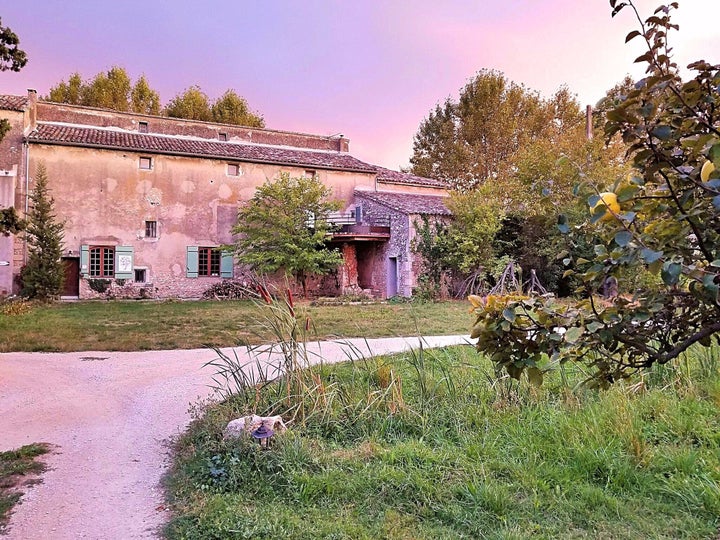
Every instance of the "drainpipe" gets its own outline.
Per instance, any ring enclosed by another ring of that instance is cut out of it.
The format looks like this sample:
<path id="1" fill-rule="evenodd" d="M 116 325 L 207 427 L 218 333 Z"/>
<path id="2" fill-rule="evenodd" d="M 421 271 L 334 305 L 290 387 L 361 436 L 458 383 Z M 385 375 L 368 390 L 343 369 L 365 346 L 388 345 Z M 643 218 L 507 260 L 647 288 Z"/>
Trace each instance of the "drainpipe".
<path id="1" fill-rule="evenodd" d="M 25 154 L 25 200 L 24 217 L 26 220 L 29 212 L 29 144 L 26 139 L 23 143 Z M 28 246 L 27 237 L 24 233 L 23 264 L 27 264 L 27 254 Z"/>

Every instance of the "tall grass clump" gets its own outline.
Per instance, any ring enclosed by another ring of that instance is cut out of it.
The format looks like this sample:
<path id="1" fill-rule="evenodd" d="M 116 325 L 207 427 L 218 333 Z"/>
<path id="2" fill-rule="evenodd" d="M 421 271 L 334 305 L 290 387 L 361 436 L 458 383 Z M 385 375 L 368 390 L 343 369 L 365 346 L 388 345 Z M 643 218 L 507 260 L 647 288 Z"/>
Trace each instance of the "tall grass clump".
<path id="1" fill-rule="evenodd" d="M 429 359 L 429 352 L 422 347 L 409 353 L 404 361 L 411 370 L 410 383 L 420 399 L 410 407 L 404 400 L 403 379 L 396 368 L 382 359 L 368 358 L 361 347 L 349 341 L 343 343 L 344 358 L 351 367 L 349 379 L 338 378 L 321 355 L 309 350 L 308 343 L 312 339 L 313 323 L 306 309 L 296 305 L 290 289 L 272 294 L 266 286 L 259 285 L 257 303 L 263 314 L 255 324 L 260 334 L 274 336 L 269 343 L 226 352 L 216 347 L 217 357 L 206 365 L 214 371 L 214 389 L 232 410 L 239 415 L 257 414 L 263 416 L 281 414 L 288 423 L 311 424 L 313 428 L 335 431 L 353 426 L 358 429 L 377 418 L 392 419 L 391 426 L 397 418 L 416 423 L 421 430 L 428 411 L 438 399 L 456 394 L 455 382 L 446 358 L 436 357 Z M 364 350 L 369 350 L 366 341 Z"/>

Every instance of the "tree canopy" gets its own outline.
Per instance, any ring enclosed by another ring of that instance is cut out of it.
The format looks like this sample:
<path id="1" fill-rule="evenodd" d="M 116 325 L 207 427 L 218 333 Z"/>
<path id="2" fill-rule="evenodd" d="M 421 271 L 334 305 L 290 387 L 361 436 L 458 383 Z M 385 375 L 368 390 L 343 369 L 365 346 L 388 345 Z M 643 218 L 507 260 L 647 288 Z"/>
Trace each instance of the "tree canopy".
<path id="1" fill-rule="evenodd" d="M 441 233 L 429 231 L 426 225 L 421 225 L 423 242 L 416 245 L 431 268 L 444 268 L 446 284 L 451 282 L 453 294 L 465 294 L 470 289 L 489 288 L 511 259 L 516 262 L 529 274 L 534 269 L 541 281 L 551 290 L 568 294 L 569 283 L 561 278 L 564 270 L 555 256 L 565 243 L 555 225 L 559 211 L 578 216 L 585 212 L 584 205 L 573 194 L 573 186 L 588 176 L 603 182 L 610 182 L 625 170 L 622 144 L 607 149 L 600 138 L 588 142 L 586 137 L 584 116 L 577 101 L 568 89 L 563 87 L 546 102 L 548 125 L 535 130 L 535 134 L 520 146 L 497 161 L 494 167 L 498 171 L 491 181 L 485 181 L 453 191 L 447 203 L 454 217 Z M 442 261 L 428 261 L 429 254 L 434 258 L 441 257 Z"/>
<path id="2" fill-rule="evenodd" d="M 323 275 L 336 268 L 342 263 L 342 255 L 335 249 L 328 246 L 327 241 L 331 226 L 327 220 L 328 213 L 339 209 L 339 202 L 329 200 L 331 192 L 317 177 L 292 177 L 283 172 L 276 180 L 267 182 L 257 189 L 252 199 L 239 210 L 237 223 L 231 232 L 238 237 L 234 248 L 239 261 L 250 266 L 256 271 L 262 273 L 273 273 L 280 270 L 296 278 L 307 297 L 307 278 L 312 275 Z"/>
<path id="3" fill-rule="evenodd" d="M 45 99 L 49 101 L 111 109 L 124 112 L 132 112 L 144 114 L 160 114 L 160 101 L 159 94 L 151 88 L 145 76 L 141 76 L 133 85 L 130 77 L 124 68 L 114 66 L 106 72 L 101 72 L 88 81 L 84 81 L 78 73 L 71 74 L 67 82 L 63 81 L 51 88 Z"/>
<path id="4" fill-rule="evenodd" d="M 19 48 L 19 37 L 8 27 L 4 27 L 0 17 L 0 71 L 13 71 L 17 72 L 25 66 L 27 62 L 27 57 L 25 52 Z"/>
<path id="5" fill-rule="evenodd" d="M 177 95 L 169 102 L 164 111 L 165 115 L 172 117 L 194 120 L 208 121 L 212 121 L 212 115 L 210 103 L 208 96 L 197 86 L 192 86 L 183 92 Z"/>
<path id="6" fill-rule="evenodd" d="M 117 111 L 166 116 L 185 119 L 206 121 L 262 128 L 265 124 L 261 115 L 251 110 L 246 100 L 230 88 L 219 98 L 213 102 L 198 86 L 191 86 L 171 99 L 165 108 L 162 107 L 159 93 L 151 87 L 146 76 L 142 75 L 133 83 L 126 70 L 115 65 L 106 72 L 101 72 L 85 82 L 79 73 L 73 73 L 67 81 L 63 81 L 52 87 L 45 99 L 53 102 L 112 109 Z"/>
<path id="7" fill-rule="evenodd" d="M 577 279 L 582 300 L 561 305 L 550 299 L 512 295 L 490 298 L 471 297 L 477 318 L 471 337 L 478 338 L 477 349 L 488 353 L 499 369 L 504 369 L 515 378 L 526 372 L 532 381 L 541 381 L 544 357 L 555 363 L 580 361 L 594 370 L 590 382 L 603 387 L 654 364 L 669 362 L 697 343 L 708 346 L 720 331 L 720 92 L 720 67 L 701 60 L 690 65 L 691 78 L 683 82 L 671 57 L 667 35 L 678 27 L 670 21 L 677 2 L 657 9 L 626 40 L 642 38 L 648 50 L 635 61 L 646 65 L 646 76 L 617 96 L 617 104 L 606 112 L 605 133 L 608 142 L 618 136 L 626 143 L 632 171 L 605 184 L 587 177 L 575 187 L 576 194 L 590 187 L 585 221 L 578 223 L 561 216 L 558 227 L 567 237 L 567 251 L 560 255 L 569 275 Z M 642 21 L 632 1 L 610 0 L 614 15 L 628 7 Z M 596 293 L 616 283 L 619 294 L 598 300 Z M 648 280 L 637 288 L 627 277 L 631 274 L 647 274 Z M 578 254 L 578 246 L 591 243 L 591 253 Z"/>
<path id="8" fill-rule="evenodd" d="M 2 22 L 0 18 L 0 71 L 19 71 L 26 65 L 27 61 L 26 53 L 19 49 L 19 38 L 10 28 L 2 26 Z M 25 221 L 19 218 L 14 207 L 0 209 L 0 234 L 6 236 L 17 233 L 25 229 Z M 6 119 L 0 119 L 0 142 L 11 128 L 10 122 Z"/>
<path id="9" fill-rule="evenodd" d="M 227 90 L 222 96 L 213 103 L 211 107 L 212 119 L 214 122 L 239 125 L 251 127 L 263 128 L 265 124 L 263 117 L 250 111 L 247 101 L 232 90 Z"/>
<path id="10" fill-rule="evenodd" d="M 448 98 L 443 104 L 438 104 L 421 123 L 414 139 L 413 154 L 410 160 L 412 173 L 448 181 L 452 187 L 461 190 L 473 189 L 486 180 L 499 178 L 512 168 L 512 158 L 520 148 L 539 138 L 545 138 L 583 120 L 576 103 L 564 88 L 549 100 L 542 99 L 539 94 L 507 79 L 502 73 L 490 70 L 482 70 L 464 86 L 457 101 Z"/>

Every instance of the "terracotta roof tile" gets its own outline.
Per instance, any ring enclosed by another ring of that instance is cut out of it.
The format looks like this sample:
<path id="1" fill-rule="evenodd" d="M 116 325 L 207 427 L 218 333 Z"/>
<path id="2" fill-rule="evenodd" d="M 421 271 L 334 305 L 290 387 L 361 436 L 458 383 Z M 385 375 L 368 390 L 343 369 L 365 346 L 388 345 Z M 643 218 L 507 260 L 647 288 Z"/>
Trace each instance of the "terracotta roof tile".
<path id="1" fill-rule="evenodd" d="M 5 95 L 0 95 L 0 110 L 24 111 L 27 106 L 28 102 L 27 96 Z"/>
<path id="2" fill-rule="evenodd" d="M 446 197 L 435 195 L 410 194 L 389 192 L 382 192 L 358 190 L 354 192 L 356 197 L 364 198 L 405 214 L 410 214 L 444 215 L 447 216 L 452 215 L 444 203 Z"/>
<path id="3" fill-rule="evenodd" d="M 383 182 L 401 184 L 411 184 L 432 187 L 446 188 L 449 186 L 445 182 L 438 180 L 422 177 L 407 173 L 395 171 L 381 167 L 375 167 L 378 175 L 378 180 Z"/>
<path id="4" fill-rule="evenodd" d="M 99 148 L 118 149 L 161 154 L 200 156 L 221 159 L 293 165 L 370 173 L 376 172 L 376 167 L 367 164 L 346 153 L 327 151 L 316 151 L 289 147 L 214 141 L 197 138 L 151 134 L 145 134 L 118 129 L 106 129 L 68 124 L 38 123 L 38 128 L 27 137 L 30 142 L 39 143 L 82 146 Z"/>

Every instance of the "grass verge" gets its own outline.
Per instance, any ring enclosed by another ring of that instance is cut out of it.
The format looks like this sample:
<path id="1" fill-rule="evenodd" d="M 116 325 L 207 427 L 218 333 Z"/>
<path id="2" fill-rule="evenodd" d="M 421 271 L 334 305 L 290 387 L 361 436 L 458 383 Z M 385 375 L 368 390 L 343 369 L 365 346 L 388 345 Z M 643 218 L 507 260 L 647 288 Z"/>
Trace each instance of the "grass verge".
<path id="1" fill-rule="evenodd" d="M 229 419 L 250 413 L 271 414 L 286 407 L 273 385 L 247 388 L 247 393 L 202 410 L 180 441 L 168 491 L 176 514 L 166 533 L 169 539 L 300 538 L 366 539 L 443 538 L 717 538 L 720 525 L 720 378 L 716 360 L 718 352 L 698 349 L 673 365 L 659 366 L 632 383 L 618 384 L 607 392 L 569 389 L 586 375 L 569 367 L 547 374 L 541 389 L 506 378 L 495 379 L 490 362 L 466 346 L 311 369 L 317 388 L 308 396 L 295 396 L 297 407 L 310 400 L 309 413 L 265 451 L 247 439 L 224 441 L 221 432 Z"/>
<path id="2" fill-rule="evenodd" d="M 35 458 L 49 452 L 49 446 L 45 444 L 35 443 L 10 451 L 0 452 L 0 533 L 2 533 L 7 524 L 12 509 L 19 501 L 23 494 L 22 487 L 29 485 L 38 481 L 37 476 L 43 472 L 46 468 L 44 464 Z"/>
<path id="3" fill-rule="evenodd" d="M 273 337 L 257 325 L 258 307 L 250 301 L 175 301 L 153 302 L 121 301 L 95 301 L 38 305 L 29 310 L 10 315 L 0 313 L 0 352 L 21 351 L 56 351 L 60 352 L 98 350 L 118 351 L 202 348 L 208 346 L 222 347 L 261 342 Z M 307 306 L 318 338 L 341 336 L 379 337 L 405 335 L 466 334 L 471 324 L 466 302 L 444 302 L 438 303 L 377 304 L 362 305 Z"/>

